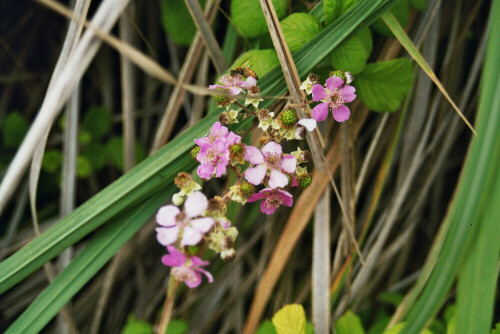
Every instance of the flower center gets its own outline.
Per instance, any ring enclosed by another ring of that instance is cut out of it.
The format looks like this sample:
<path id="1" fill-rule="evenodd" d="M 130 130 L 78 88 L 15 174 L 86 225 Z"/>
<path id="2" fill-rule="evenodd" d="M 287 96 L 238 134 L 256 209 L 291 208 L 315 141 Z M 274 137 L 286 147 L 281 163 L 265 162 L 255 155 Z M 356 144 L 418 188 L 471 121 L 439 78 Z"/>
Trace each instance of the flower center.
<path id="1" fill-rule="evenodd" d="M 264 153 L 266 163 L 268 167 L 273 168 L 277 168 L 278 170 L 281 164 L 281 156 L 280 154 L 270 153 L 266 153 L 265 155 Z"/>
<path id="2" fill-rule="evenodd" d="M 197 280 L 196 274 L 195 274 L 194 270 L 183 265 L 184 266 L 174 267 L 172 268 L 171 272 L 177 281 L 182 281 L 193 282 Z"/>
<path id="3" fill-rule="evenodd" d="M 345 100 L 342 95 L 341 92 L 340 88 L 338 88 L 331 91 L 327 89 L 326 88 L 327 93 L 327 97 L 329 100 L 329 104 L 331 108 L 336 108 L 339 106 L 344 104 L 345 102 Z"/>
<path id="4" fill-rule="evenodd" d="M 270 194 L 266 199 L 266 205 L 269 207 L 278 208 L 283 202 L 282 198 L 276 194 Z"/>

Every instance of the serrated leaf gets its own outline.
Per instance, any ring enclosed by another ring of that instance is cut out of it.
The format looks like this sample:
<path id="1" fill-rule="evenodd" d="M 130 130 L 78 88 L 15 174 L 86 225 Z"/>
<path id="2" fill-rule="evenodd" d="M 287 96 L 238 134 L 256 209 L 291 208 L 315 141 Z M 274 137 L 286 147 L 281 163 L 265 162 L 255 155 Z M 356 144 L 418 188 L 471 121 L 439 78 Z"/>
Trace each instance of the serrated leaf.
<path id="1" fill-rule="evenodd" d="M 355 79 L 353 83 L 357 90 L 356 92 L 361 101 L 368 106 L 370 110 L 381 112 L 394 112 L 399 108 L 404 98 L 408 93 L 411 86 L 412 76 L 412 67 L 410 61 L 405 58 L 400 58 L 366 65 L 365 69 Z"/>
<path id="2" fill-rule="evenodd" d="M 313 16 L 309 14 L 305 13 L 295 13 L 285 18 L 285 19 L 280 22 L 281 27 L 286 40 L 289 47 L 292 52 L 299 49 L 318 34 L 320 31 L 320 25 L 318 20 Z"/>
<path id="3" fill-rule="evenodd" d="M 280 309 L 272 318 L 272 322 L 276 330 L 277 334 L 305 334 L 306 330 L 306 321 L 305 312 L 302 306 L 298 304 L 289 304 Z"/>
<path id="4" fill-rule="evenodd" d="M 366 65 L 369 54 L 367 51 L 367 47 L 363 44 L 365 44 L 358 34 L 354 36 L 348 40 L 342 43 L 339 47 L 335 49 L 329 57 L 330 64 L 332 65 L 334 69 L 339 70 L 348 71 L 355 75 L 359 74 L 363 70 Z"/>
<path id="5" fill-rule="evenodd" d="M 17 112 L 10 112 L 5 119 L 2 127 L 3 137 L 3 143 L 4 147 L 9 148 L 14 148 L 18 147 L 21 143 L 23 139 L 29 128 L 29 124 L 28 120 L 24 116 Z"/>
<path id="6" fill-rule="evenodd" d="M 364 334 L 365 331 L 358 316 L 350 311 L 345 314 L 335 322 L 335 329 L 337 334 Z"/>
<path id="7" fill-rule="evenodd" d="M 124 327 L 121 333 L 124 334 L 152 334 L 154 333 L 153 326 L 147 322 L 137 319 L 132 315 L 129 315 L 127 322 Z"/>
<path id="8" fill-rule="evenodd" d="M 402 27 L 405 27 L 408 22 L 409 18 L 409 8 L 407 0 L 399 0 L 390 10 L 397 20 Z M 394 38 L 394 34 L 391 31 L 383 21 L 382 19 L 378 19 L 370 26 L 374 31 L 384 36 Z"/>
<path id="9" fill-rule="evenodd" d="M 43 157 L 42 162 L 42 170 L 49 173 L 53 173 L 57 172 L 60 168 L 62 163 L 62 155 L 60 151 L 55 149 L 51 149 L 46 151 Z"/>
<path id="10" fill-rule="evenodd" d="M 256 333 L 257 334 L 276 334 L 276 331 L 274 326 L 270 320 L 265 320 L 259 327 Z"/>
<path id="11" fill-rule="evenodd" d="M 236 26 L 239 34 L 247 38 L 253 38 L 267 33 L 268 31 L 267 24 L 260 5 L 259 0 L 231 0 L 231 17 L 232 21 Z M 281 19 L 286 15 L 288 8 L 288 0 L 273 0 L 272 2 L 276 11 L 278 18 Z"/>
<path id="12" fill-rule="evenodd" d="M 97 140 L 101 138 L 110 132 L 112 125 L 112 121 L 111 114 L 106 107 L 99 106 L 97 107 L 93 107 L 85 114 L 82 125 L 83 129 L 89 132 L 93 139 Z"/>
<path id="13" fill-rule="evenodd" d="M 163 0 L 161 4 L 161 15 L 163 28 L 176 44 L 188 46 L 192 41 L 197 29 L 185 4 L 184 0 Z M 206 0 L 199 0 L 202 7 L 204 7 Z"/>
<path id="14" fill-rule="evenodd" d="M 272 69 L 280 64 L 276 54 L 275 50 L 271 49 L 266 49 L 262 50 L 253 50 L 246 52 L 239 57 L 237 59 L 230 68 L 234 68 L 240 66 L 245 66 L 249 67 L 254 70 L 259 77 L 262 77 Z"/>

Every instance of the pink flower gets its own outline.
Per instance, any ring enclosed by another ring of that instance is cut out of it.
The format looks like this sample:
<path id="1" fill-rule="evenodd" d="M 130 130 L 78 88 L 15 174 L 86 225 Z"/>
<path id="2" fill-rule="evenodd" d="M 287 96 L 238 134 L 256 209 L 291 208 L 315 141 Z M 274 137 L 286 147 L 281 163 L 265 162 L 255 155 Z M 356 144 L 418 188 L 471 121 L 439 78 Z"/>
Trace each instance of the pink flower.
<path id="1" fill-rule="evenodd" d="M 226 166 L 228 165 L 230 156 L 229 147 L 241 141 L 241 137 L 232 132 L 228 133 L 228 129 L 217 122 L 212 125 L 211 131 L 208 135 L 199 139 L 195 139 L 195 143 L 200 146 L 200 151 L 196 157 L 197 160 L 201 163 L 197 171 L 200 178 L 206 179 L 210 179 L 215 172 L 216 177 L 220 177 L 226 170 Z"/>
<path id="2" fill-rule="evenodd" d="M 193 288 L 199 286 L 202 280 L 201 278 L 201 274 L 205 275 L 211 284 L 213 281 L 213 277 L 209 272 L 201 268 L 201 266 L 205 266 L 209 264 L 209 262 L 201 260 L 198 256 L 186 256 L 176 248 L 172 246 L 167 246 L 167 249 L 170 254 L 165 255 L 161 258 L 164 265 L 172 267 L 171 273 L 177 281 L 183 281 L 188 287 Z"/>
<path id="3" fill-rule="evenodd" d="M 269 185 L 272 188 L 285 187 L 289 182 L 289 178 L 282 172 L 290 173 L 294 173 L 296 169 L 297 161 L 293 155 L 283 155 L 281 146 L 275 142 L 270 142 L 263 146 L 261 150 L 251 146 L 246 146 L 245 159 L 255 166 L 248 168 L 245 172 L 245 179 L 253 185 L 257 185 L 261 184 L 269 169 L 270 172 Z"/>
<path id="4" fill-rule="evenodd" d="M 194 218 L 202 215 L 206 210 L 208 206 L 208 200 L 201 192 L 197 191 L 189 196 L 185 203 L 183 212 L 177 207 L 173 205 L 168 205 L 160 208 L 156 216 L 156 220 L 161 227 L 156 227 L 157 239 L 159 243 L 166 246 L 175 243 L 178 239 L 180 231 L 182 230 L 181 246 L 196 245 L 201 241 L 203 234 L 208 232 L 212 227 L 214 223 L 213 219 L 208 217 Z"/>
<path id="5" fill-rule="evenodd" d="M 238 74 L 232 76 L 228 74 L 229 75 L 225 75 L 218 80 L 220 84 L 209 85 L 208 89 L 220 89 L 227 90 L 232 95 L 237 95 L 241 92 L 245 92 L 242 88 L 248 89 L 251 87 L 256 85 L 256 79 L 250 76 L 244 81 L 242 76 Z"/>
<path id="6" fill-rule="evenodd" d="M 293 198 L 291 194 L 286 191 L 280 189 L 266 188 L 257 193 L 253 195 L 248 200 L 248 202 L 254 202 L 260 200 L 262 200 L 260 204 L 260 208 L 262 212 L 268 215 L 273 214 L 277 208 L 281 205 L 291 207 L 293 203 Z"/>
<path id="7" fill-rule="evenodd" d="M 350 109 L 343 104 L 351 102 L 356 98 L 355 89 L 353 86 L 345 85 L 343 87 L 344 82 L 339 76 L 334 76 L 326 80 L 326 84 L 325 87 L 316 83 L 312 88 L 313 101 L 322 101 L 323 103 L 318 104 L 312 111 L 313 118 L 317 121 L 323 121 L 327 118 L 329 109 L 331 108 L 334 119 L 338 122 L 343 122 L 349 119 L 350 113 Z"/>

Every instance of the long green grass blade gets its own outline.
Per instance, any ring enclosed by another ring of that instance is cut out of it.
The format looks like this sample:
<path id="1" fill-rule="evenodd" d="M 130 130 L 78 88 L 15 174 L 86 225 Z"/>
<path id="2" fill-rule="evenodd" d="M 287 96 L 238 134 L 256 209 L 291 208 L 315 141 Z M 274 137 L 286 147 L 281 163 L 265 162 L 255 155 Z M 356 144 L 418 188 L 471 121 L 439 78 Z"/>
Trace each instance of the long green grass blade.
<path id="1" fill-rule="evenodd" d="M 169 187 L 169 190 L 156 194 L 143 203 L 124 214 L 114 219 L 110 223 L 105 225 L 77 256 L 37 298 L 30 305 L 16 321 L 9 328 L 6 333 L 38 333 L 57 313 L 111 258 L 154 213 L 164 200 L 173 193 L 173 187 Z"/>
<path id="2" fill-rule="evenodd" d="M 150 157 L 85 203 L 51 228 L 0 264 L 0 293 L 4 292 L 58 254 L 113 217 L 125 211 L 133 205 L 145 200 L 150 194 L 162 189 L 172 182 L 179 171 L 191 169 L 194 164 L 188 154 L 194 139 L 205 135 L 218 116 L 216 112 L 209 115 L 163 148 L 157 153 Z M 351 34 L 369 24 L 391 6 L 397 0 L 365 0 L 359 2 L 354 8 L 330 25 L 302 48 L 294 54 L 300 76 L 305 77 L 309 71 L 346 38 Z M 276 68 L 259 81 L 263 95 L 280 95 L 286 88 L 280 68 Z M 268 105 L 271 101 L 265 101 L 264 106 Z"/>
<path id="3" fill-rule="evenodd" d="M 487 333 L 490 324 L 493 307 L 493 293 L 487 298 L 479 290 L 491 291 L 495 289 L 499 247 L 498 206 L 500 195 L 500 145 L 500 113 L 500 65 L 497 60 L 500 47 L 500 22 L 494 19 L 500 15 L 500 1 L 496 0 L 490 14 L 491 27 L 486 58 L 481 85 L 481 94 L 477 122 L 478 136 L 473 139 L 460 180 L 457 192 L 445 224 L 450 226 L 445 238 L 443 246 L 435 262 L 434 268 L 422 293 L 410 310 L 404 333 L 419 333 L 426 323 L 438 310 L 445 298 L 454 280 L 460 264 L 465 263 L 458 292 L 462 296 L 458 297 L 459 314 L 466 315 L 457 326 L 458 333 Z M 474 270 L 480 271 L 475 275 Z"/>

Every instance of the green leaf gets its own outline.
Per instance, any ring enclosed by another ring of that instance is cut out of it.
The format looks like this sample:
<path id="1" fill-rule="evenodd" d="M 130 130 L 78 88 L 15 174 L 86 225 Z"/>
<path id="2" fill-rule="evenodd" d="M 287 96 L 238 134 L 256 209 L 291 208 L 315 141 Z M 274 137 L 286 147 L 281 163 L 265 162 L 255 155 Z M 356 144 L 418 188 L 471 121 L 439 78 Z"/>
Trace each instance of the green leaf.
<path id="1" fill-rule="evenodd" d="M 361 72 L 364 68 L 370 55 L 367 49 L 371 47 L 366 37 L 360 37 L 361 33 L 359 33 L 343 43 L 333 51 L 329 58 L 330 62 L 334 69 L 339 70 L 348 71 L 355 75 Z M 369 40 L 371 40 L 371 36 L 368 29 L 364 29 L 363 31 L 368 32 Z"/>
<path id="2" fill-rule="evenodd" d="M 305 312 L 302 305 L 296 304 L 289 304 L 280 309 L 272 318 L 272 322 L 276 330 L 277 334 L 288 334 L 292 333 L 301 334 L 305 334 L 306 330 L 306 321 Z"/>
<path id="3" fill-rule="evenodd" d="M 169 322 L 166 332 L 164 333 L 167 334 L 183 334 L 187 332 L 188 326 L 186 322 L 181 320 L 173 319 Z"/>
<path id="4" fill-rule="evenodd" d="M 92 139 L 92 134 L 88 131 L 84 129 L 82 129 L 78 134 L 78 143 L 82 145 L 87 145 L 91 143 Z"/>
<path id="5" fill-rule="evenodd" d="M 123 137 L 113 137 L 106 143 L 106 150 L 108 158 L 111 164 L 123 172 L 124 166 L 124 162 Z M 146 152 L 143 146 L 140 142 L 135 142 L 135 158 L 137 162 L 141 161 L 146 157 Z"/>
<path id="6" fill-rule="evenodd" d="M 42 161 L 42 170 L 49 173 L 53 173 L 58 172 L 60 168 L 62 163 L 62 155 L 60 151 L 55 149 L 48 149 L 44 154 Z"/>
<path id="7" fill-rule="evenodd" d="M 399 0 L 391 9 L 392 14 L 394 15 L 402 27 L 405 27 L 408 22 L 409 16 L 409 8 L 407 0 Z M 379 19 L 373 23 L 371 27 L 376 32 L 385 36 L 390 37 L 394 37 L 394 35 L 391 31 L 383 21 L 382 19 Z"/>
<path id="8" fill-rule="evenodd" d="M 426 0 L 410 0 L 411 5 L 415 8 L 420 11 L 424 10 L 427 4 L 426 5 Z"/>
<path id="9" fill-rule="evenodd" d="M 127 322 L 124 327 L 121 333 L 124 334 L 153 334 L 154 332 L 153 326 L 147 322 L 140 320 L 136 319 L 133 315 L 129 315 Z"/>
<path id="10" fill-rule="evenodd" d="M 98 143 L 92 143 L 86 147 L 85 148 L 82 152 L 82 155 L 86 157 L 90 162 L 92 166 L 94 171 L 98 171 L 99 170 L 105 165 L 107 157 L 107 152 L 106 148 L 102 145 Z"/>
<path id="11" fill-rule="evenodd" d="M 236 26 L 239 34 L 241 34 L 247 38 L 253 38 L 267 33 L 268 31 L 267 24 L 260 5 L 259 0 L 231 0 L 231 17 L 232 21 Z M 281 19 L 286 15 L 288 8 L 288 0 L 273 0 L 272 2 L 276 11 L 278 18 Z"/>
<path id="12" fill-rule="evenodd" d="M 10 112 L 4 120 L 2 129 L 3 135 L 3 143 L 4 147 L 9 148 L 17 148 L 21 143 L 23 139 L 29 128 L 29 124 L 28 120 L 24 116 L 17 112 Z"/>
<path id="13" fill-rule="evenodd" d="M 237 59 L 230 68 L 234 68 L 240 66 L 245 66 L 249 67 L 254 70 L 259 77 L 260 78 L 267 74 L 270 70 L 279 65 L 279 61 L 276 54 L 275 50 L 271 49 L 267 49 L 263 50 L 253 50 L 246 52 L 239 57 Z"/>
<path id="14" fill-rule="evenodd" d="M 395 292 L 381 292 L 377 299 L 383 302 L 387 303 L 396 307 L 400 305 L 404 298 L 404 296 L 399 293 Z"/>
<path id="15" fill-rule="evenodd" d="M 257 334 L 276 334 L 276 330 L 275 330 L 274 326 L 270 320 L 265 320 L 259 327 L 256 333 Z"/>
<path id="16" fill-rule="evenodd" d="M 404 333 L 402 331 L 406 323 L 403 322 L 395 325 L 388 330 L 383 332 L 383 334 L 397 334 Z M 420 334 L 434 334 L 430 331 L 431 330 L 425 329 L 421 331 Z"/>
<path id="17" fill-rule="evenodd" d="M 494 329 L 492 330 L 491 334 L 500 334 L 500 322 L 496 324 Z"/>
<path id="18" fill-rule="evenodd" d="M 81 155 L 77 157 L 77 176 L 80 178 L 86 178 L 90 176 L 93 172 L 93 170 L 92 165 L 90 161 L 87 157 Z"/>
<path id="19" fill-rule="evenodd" d="M 323 0 L 324 12 L 324 20 L 326 25 L 328 25 L 332 22 L 337 19 L 343 14 L 353 7 L 360 0 Z"/>
<path id="20" fill-rule="evenodd" d="M 292 52 L 299 49 L 318 34 L 320 31 L 320 26 L 318 20 L 313 16 L 309 14 L 305 13 L 295 13 L 285 18 L 285 19 L 280 22 L 285 38 L 289 47 Z"/>
<path id="21" fill-rule="evenodd" d="M 358 316 L 350 311 L 345 314 L 335 322 L 335 332 L 338 334 L 364 334 L 365 331 Z"/>
<path id="22" fill-rule="evenodd" d="M 163 0 L 161 4 L 161 15 L 163 28 L 176 44 L 188 46 L 192 41 L 197 29 L 195 24 L 192 19 L 184 0 Z M 199 0 L 202 7 L 204 7 L 206 0 Z"/>
<path id="23" fill-rule="evenodd" d="M 369 109 L 380 112 L 394 112 L 399 108 L 404 98 L 408 93 L 411 86 L 412 76 L 412 67 L 410 61 L 405 58 L 399 58 L 393 60 L 375 63 L 366 65 L 365 69 L 354 79 L 354 84 L 357 89 L 357 93 L 361 101 L 368 106 Z"/>
<path id="24" fill-rule="evenodd" d="M 110 132 L 112 125 L 112 118 L 110 113 L 107 108 L 100 106 L 96 107 L 93 107 L 85 114 L 82 125 L 83 129 L 87 131 L 91 134 L 93 139 L 98 140 Z"/>
<path id="25" fill-rule="evenodd" d="M 365 28 L 360 31 L 357 36 L 360 38 L 369 56 L 371 54 L 373 47 L 373 41 L 370 29 L 369 28 Z"/>

